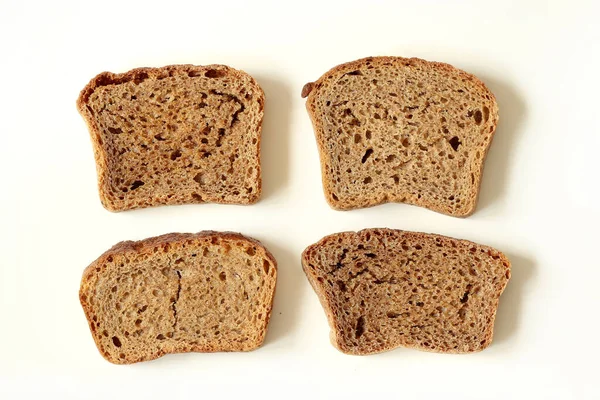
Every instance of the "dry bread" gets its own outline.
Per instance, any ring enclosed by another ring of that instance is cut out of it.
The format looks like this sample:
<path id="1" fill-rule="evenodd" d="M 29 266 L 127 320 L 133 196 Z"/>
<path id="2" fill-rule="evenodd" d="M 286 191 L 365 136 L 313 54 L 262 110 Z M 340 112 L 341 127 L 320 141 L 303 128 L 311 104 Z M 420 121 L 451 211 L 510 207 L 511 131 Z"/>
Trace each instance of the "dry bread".
<path id="1" fill-rule="evenodd" d="M 479 190 L 484 160 L 493 137 L 498 119 L 498 107 L 493 95 L 482 82 L 472 75 L 446 64 L 396 57 L 371 57 L 344 64 L 331 69 L 315 82 L 305 85 L 301 95 L 307 98 L 306 106 L 312 121 L 320 154 L 323 184 L 326 199 L 333 208 L 343 210 L 366 207 L 388 202 L 400 202 L 423 206 L 435 211 L 455 216 L 467 216 L 475 210 Z"/>
<path id="2" fill-rule="evenodd" d="M 276 280 L 276 262 L 272 255 L 257 241 L 235 233 L 221 233 L 208 231 L 195 234 L 169 234 L 136 242 L 121 242 L 94 261 L 84 272 L 79 295 L 92 335 L 101 354 L 111 363 L 124 364 L 155 359 L 169 353 L 192 352 L 247 351 L 260 347 L 264 339 L 271 312 Z"/>
<path id="3" fill-rule="evenodd" d="M 494 321 L 499 299 L 510 277 L 510 263 L 504 255 L 495 249 L 467 241 L 436 235 L 387 229 L 367 229 L 362 231 L 333 234 L 308 247 L 302 255 L 302 265 L 327 314 L 331 330 L 331 342 L 344 353 L 362 355 L 382 352 L 402 346 L 428 351 L 448 353 L 464 353 L 480 351 L 492 342 Z"/>
<path id="4" fill-rule="evenodd" d="M 159 68 L 138 68 L 123 74 L 100 73 L 82 91 L 77 102 L 78 109 L 88 125 L 94 149 L 101 203 L 110 211 L 119 211 L 158 205 L 213 202 L 218 203 L 249 204 L 257 201 L 261 193 L 260 147 L 261 127 L 263 116 L 264 94 L 257 82 L 246 73 L 221 65 L 198 66 L 188 65 L 176 65 Z"/>

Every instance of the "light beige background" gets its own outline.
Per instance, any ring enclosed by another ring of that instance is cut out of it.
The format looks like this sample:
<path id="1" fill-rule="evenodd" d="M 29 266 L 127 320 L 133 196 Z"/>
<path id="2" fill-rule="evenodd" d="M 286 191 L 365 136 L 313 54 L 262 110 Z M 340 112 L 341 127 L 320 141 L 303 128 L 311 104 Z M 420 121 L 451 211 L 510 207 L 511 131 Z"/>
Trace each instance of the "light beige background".
<path id="1" fill-rule="evenodd" d="M 342 398 L 547 399 L 599 398 L 600 390 L 596 371 L 600 267 L 598 226 L 600 222 L 598 92 L 600 67 L 598 9 L 595 1 L 284 1 L 276 2 L 194 1 L 185 3 L 149 0 L 144 2 L 1 2 L 0 7 L 0 172 L 0 251 L 0 397 L 5 398 L 162 398 Z M 351 212 L 335 212 L 328 207 L 322 194 L 317 148 L 300 93 L 302 86 L 337 64 L 369 55 L 413 56 L 451 63 L 482 78 L 496 95 L 500 106 L 500 124 L 486 163 L 480 202 L 475 215 L 460 220 L 411 206 L 392 204 Z M 115 214 L 104 211 L 98 200 L 94 162 L 87 130 L 74 105 L 79 90 L 96 74 L 104 70 L 122 72 L 137 66 L 159 66 L 175 63 L 225 63 L 255 75 L 267 95 L 263 142 L 264 197 L 252 207 L 203 205 L 158 208 Z M 102 359 L 93 344 L 77 295 L 81 272 L 92 260 L 120 239 L 138 239 L 173 231 L 197 231 L 205 229 L 239 231 L 262 240 L 279 261 L 279 279 L 273 317 L 264 347 L 249 354 L 178 354 L 135 366 L 113 366 Z M 432 354 L 403 349 L 371 357 L 348 357 L 329 345 L 327 319 L 301 271 L 299 259 L 303 248 L 332 232 L 380 226 L 437 233 L 473 240 L 502 249 L 513 261 L 513 277 L 501 301 L 493 345 L 482 353 L 464 356 Z"/>

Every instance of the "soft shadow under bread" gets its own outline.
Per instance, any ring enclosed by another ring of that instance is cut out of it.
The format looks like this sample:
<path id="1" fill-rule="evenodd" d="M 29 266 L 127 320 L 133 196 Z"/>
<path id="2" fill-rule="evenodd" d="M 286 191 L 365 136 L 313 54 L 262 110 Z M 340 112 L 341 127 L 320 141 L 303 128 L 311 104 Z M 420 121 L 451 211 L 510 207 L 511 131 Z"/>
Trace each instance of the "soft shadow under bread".
<path id="1" fill-rule="evenodd" d="M 484 164 L 478 204 L 475 213 L 500 213 L 498 206 L 506 192 L 512 167 L 512 158 L 524 134 L 522 127 L 527 115 L 527 105 L 519 93 L 518 89 L 506 82 L 484 75 L 477 75 L 495 95 L 499 108 L 499 123 Z"/>
<path id="2" fill-rule="evenodd" d="M 263 190 L 262 199 L 268 200 L 279 191 L 284 189 L 289 184 L 290 137 L 291 133 L 292 91 L 285 81 L 286 80 L 254 74 L 255 78 L 265 93 L 265 112 L 263 122 L 261 142 L 261 156 L 262 186 Z"/>

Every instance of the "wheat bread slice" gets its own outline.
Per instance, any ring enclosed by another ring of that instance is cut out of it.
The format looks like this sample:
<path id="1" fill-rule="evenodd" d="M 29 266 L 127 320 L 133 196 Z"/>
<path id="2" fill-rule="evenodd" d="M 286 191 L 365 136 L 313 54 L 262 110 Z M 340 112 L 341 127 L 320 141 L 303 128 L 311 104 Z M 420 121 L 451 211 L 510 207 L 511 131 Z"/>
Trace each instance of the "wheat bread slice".
<path id="1" fill-rule="evenodd" d="M 387 229 L 367 229 L 357 232 L 344 232 L 331 235 L 308 247 L 302 254 L 303 268 L 327 315 L 331 330 L 331 342 L 341 351 L 348 354 L 365 355 L 387 351 L 399 347 L 408 347 L 427 351 L 445 353 L 469 353 L 485 349 L 492 342 L 494 321 L 500 296 L 510 277 L 510 263 L 502 253 L 490 247 L 438 235 Z"/>
<path id="2" fill-rule="evenodd" d="M 277 274 L 275 258 L 258 241 L 235 233 L 206 231 L 195 234 L 169 234 L 135 242 L 129 241 L 119 243 L 102 255 L 85 270 L 82 278 L 79 296 L 94 340 L 103 357 L 114 364 L 126 364 L 155 359 L 169 353 L 235 351 L 250 351 L 260 346 L 264 340 L 271 312 Z"/>
<path id="3" fill-rule="evenodd" d="M 105 208 L 112 211 L 120 211 L 151 206 L 196 203 L 252 204 L 259 199 L 261 192 L 260 145 L 264 100 L 264 93 L 256 81 L 247 73 L 222 65 L 195 66 L 191 65 L 173 65 L 160 68 L 138 68 L 122 74 L 104 72 L 95 77 L 81 92 L 76 105 L 88 126 L 93 145 L 97 169 L 100 199 Z"/>
<path id="4" fill-rule="evenodd" d="M 306 106 L 313 125 L 320 155 L 323 185 L 326 199 L 333 209 L 346 210 L 372 206 L 388 202 L 398 202 L 421 206 L 439 212 L 455 216 L 468 216 L 475 210 L 485 158 L 498 122 L 498 107 L 494 96 L 479 79 L 450 65 L 413 58 L 389 57 L 370 57 L 340 65 L 327 72 L 315 82 L 308 83 L 302 90 L 302 96 L 307 97 Z"/>

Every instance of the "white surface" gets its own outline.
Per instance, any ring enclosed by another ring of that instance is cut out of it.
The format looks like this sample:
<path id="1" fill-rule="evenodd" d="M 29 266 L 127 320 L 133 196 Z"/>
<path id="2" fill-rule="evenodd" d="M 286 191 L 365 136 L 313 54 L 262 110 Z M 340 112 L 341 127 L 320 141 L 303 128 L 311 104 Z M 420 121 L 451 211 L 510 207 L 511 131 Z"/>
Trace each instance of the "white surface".
<path id="1" fill-rule="evenodd" d="M 600 131 L 598 127 L 599 13 L 593 1 L 553 1 L 373 2 L 349 0 L 337 3 L 303 1 L 248 5 L 216 1 L 181 4 L 159 1 L 130 5 L 123 2 L 2 2 L 0 16 L 1 209 L 0 313 L 0 398 L 11 399 L 37 394 L 47 398 L 225 398 L 236 396 L 335 398 L 370 398 L 378 394 L 405 398 L 484 399 L 591 399 L 600 397 L 597 373 L 600 261 L 598 256 Z M 322 196 L 317 149 L 299 90 L 334 65 L 368 55 L 403 55 L 447 62 L 480 76 L 498 97 L 501 121 L 487 160 L 478 212 L 466 219 L 456 219 L 412 206 L 391 204 L 353 212 L 333 212 Z M 120 72 L 139 66 L 160 66 L 175 63 L 225 63 L 253 74 L 267 93 L 262 152 L 264 192 L 261 202 L 251 207 L 208 205 L 166 207 L 114 214 L 101 208 L 96 190 L 95 168 L 87 130 L 74 105 L 80 89 L 96 74 L 105 70 Z M 262 240 L 279 261 L 279 278 L 273 317 L 264 347 L 248 354 L 192 354 L 167 356 L 156 361 L 129 366 L 112 366 L 97 353 L 78 301 L 79 280 L 84 267 L 118 240 L 143 238 L 173 231 L 191 232 L 206 229 L 239 231 Z M 302 249 L 329 233 L 379 226 L 431 232 L 474 240 L 505 251 L 513 263 L 513 277 L 501 301 L 493 345 L 482 353 L 463 356 L 433 354 L 403 349 L 368 357 L 350 357 L 337 352 L 329 343 L 327 321 L 301 270 L 299 259 Z"/>

